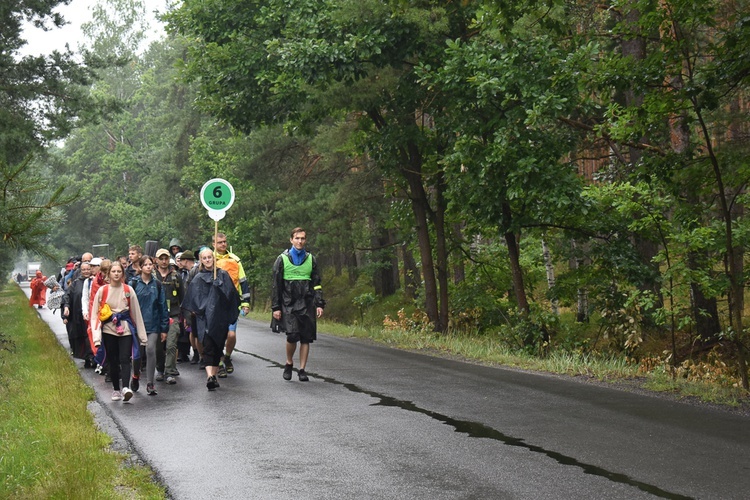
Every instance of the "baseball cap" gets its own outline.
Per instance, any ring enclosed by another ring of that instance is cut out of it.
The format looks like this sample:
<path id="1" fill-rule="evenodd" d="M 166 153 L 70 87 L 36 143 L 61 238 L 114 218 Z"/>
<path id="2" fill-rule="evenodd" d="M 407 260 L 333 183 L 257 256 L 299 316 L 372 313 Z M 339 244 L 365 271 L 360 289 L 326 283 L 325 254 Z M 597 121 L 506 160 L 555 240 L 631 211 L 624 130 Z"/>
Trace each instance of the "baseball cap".
<path id="1" fill-rule="evenodd" d="M 170 256 L 171 258 L 171 255 L 168 250 L 162 248 L 158 250 L 157 251 L 155 256 L 157 259 L 163 255 Z"/>

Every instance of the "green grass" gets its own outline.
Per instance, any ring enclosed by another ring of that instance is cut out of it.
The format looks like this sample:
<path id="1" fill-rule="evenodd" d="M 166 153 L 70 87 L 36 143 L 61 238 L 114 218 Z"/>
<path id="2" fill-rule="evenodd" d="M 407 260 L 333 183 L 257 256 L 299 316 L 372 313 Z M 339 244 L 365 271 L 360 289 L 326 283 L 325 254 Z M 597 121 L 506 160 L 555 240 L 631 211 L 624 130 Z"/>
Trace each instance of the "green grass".
<path id="1" fill-rule="evenodd" d="M 648 373 L 640 373 L 638 365 L 629 362 L 625 357 L 584 354 L 554 348 L 547 356 L 542 357 L 511 349 L 494 336 L 465 333 L 440 334 L 429 331 L 411 331 L 386 329 L 379 326 L 345 325 L 322 319 L 318 326 L 319 331 L 339 337 L 364 339 L 399 349 L 424 351 L 434 355 L 457 358 L 476 363 L 507 366 L 528 370 L 573 376 L 587 376 L 601 381 L 616 382 L 625 380 L 639 383 L 643 389 L 674 394 L 683 397 L 694 397 L 704 401 L 735 407 L 744 404 L 750 404 L 748 396 L 741 388 L 723 386 L 716 383 L 687 381 L 678 377 L 673 378 L 660 367 Z M 270 323 L 270 312 L 250 312 L 249 318 Z"/>
<path id="2" fill-rule="evenodd" d="M 686 380 L 679 377 L 674 377 L 662 371 L 650 373 L 644 387 L 647 389 L 659 392 L 667 392 L 675 394 L 681 397 L 694 397 L 702 401 L 735 407 L 745 404 L 747 404 L 747 395 L 740 389 L 736 387 L 727 387 L 716 384 L 704 383 Z"/>
<path id="3" fill-rule="evenodd" d="M 0 294 L 0 498 L 34 499 L 41 498 L 80 499 L 96 498 L 109 499 L 131 498 L 144 499 L 165 499 L 164 489 L 155 483 L 151 471 L 143 467 L 126 465 L 125 456 L 109 450 L 110 438 L 98 429 L 86 404 L 95 397 L 93 390 L 82 381 L 75 365 L 48 327 L 28 305 L 28 300 L 16 286 L 8 285 Z"/>

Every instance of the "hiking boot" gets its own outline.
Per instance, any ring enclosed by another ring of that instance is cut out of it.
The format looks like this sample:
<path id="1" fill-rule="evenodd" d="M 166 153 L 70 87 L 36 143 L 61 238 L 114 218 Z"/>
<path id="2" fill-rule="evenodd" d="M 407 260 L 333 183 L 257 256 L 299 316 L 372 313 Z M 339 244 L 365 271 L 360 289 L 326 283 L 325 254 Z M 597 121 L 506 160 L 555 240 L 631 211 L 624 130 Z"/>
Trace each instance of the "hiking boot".
<path id="1" fill-rule="evenodd" d="M 157 371 L 155 379 L 157 381 L 164 381 L 164 373 L 162 372 Z"/>
<path id="2" fill-rule="evenodd" d="M 150 395 L 156 395 L 157 393 L 157 392 L 153 383 L 147 383 L 147 394 Z"/>
<path id="3" fill-rule="evenodd" d="M 111 397 L 111 400 L 114 401 L 120 401 L 124 398 L 119 390 L 115 390 L 117 391 L 114 391 Z"/>
<path id="4" fill-rule="evenodd" d="M 288 381 L 291 380 L 292 376 L 292 372 L 293 366 L 292 364 L 285 364 L 284 370 L 283 373 L 283 378 Z"/>
<path id="5" fill-rule="evenodd" d="M 230 356 L 225 356 L 224 363 L 226 370 L 227 373 L 229 374 L 233 373 L 234 370 L 232 362 Z"/>
<path id="6" fill-rule="evenodd" d="M 133 392 L 131 389 L 127 388 L 122 388 L 122 392 L 123 401 L 128 403 L 133 396 Z"/>
<path id="7" fill-rule="evenodd" d="M 171 376 L 167 376 L 166 381 L 167 384 L 172 385 L 176 384 L 177 383 L 177 379 L 174 376 L 170 375 Z"/>
<path id="8" fill-rule="evenodd" d="M 218 373 L 219 374 L 217 374 L 219 378 L 227 378 L 227 371 L 225 366 L 223 362 L 221 362 L 219 366 Z"/>
<path id="9" fill-rule="evenodd" d="M 133 392 L 138 392 L 139 388 L 139 377 L 132 376 L 130 387 L 131 388 Z"/>
<path id="10" fill-rule="evenodd" d="M 304 382 L 310 381 L 304 369 L 299 369 L 298 371 L 298 375 L 299 381 Z"/>
<path id="11" fill-rule="evenodd" d="M 215 389 L 216 388 L 220 387 L 218 382 L 215 376 L 211 376 L 207 378 L 207 382 L 206 385 L 208 390 L 210 391 Z"/>

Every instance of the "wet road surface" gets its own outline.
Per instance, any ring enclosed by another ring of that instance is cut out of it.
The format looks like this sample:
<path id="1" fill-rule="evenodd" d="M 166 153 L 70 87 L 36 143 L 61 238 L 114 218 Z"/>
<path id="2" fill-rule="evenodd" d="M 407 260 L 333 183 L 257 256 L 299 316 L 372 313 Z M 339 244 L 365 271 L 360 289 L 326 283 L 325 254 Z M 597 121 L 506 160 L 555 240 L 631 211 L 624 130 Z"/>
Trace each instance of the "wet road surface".
<path id="1" fill-rule="evenodd" d="M 284 337 L 271 332 L 267 324 L 240 318 L 237 348 L 233 357 L 235 370 L 215 392 L 206 391 L 204 372 L 187 363 L 177 364 L 182 376 L 174 387 L 157 381 L 158 396 L 145 395 L 145 383 L 129 404 L 110 401 L 112 386 L 75 359 L 85 381 L 95 388 L 99 403 L 138 453 L 155 471 L 172 498 L 345 499 L 358 498 L 419 499 L 700 498 L 750 498 L 750 419 L 744 416 L 583 383 L 559 377 L 482 366 L 394 350 L 353 339 L 342 339 L 321 334 L 312 347 L 307 369 L 311 382 L 283 381 Z M 67 336 L 59 315 L 43 308 L 39 313 L 67 349 Z"/>

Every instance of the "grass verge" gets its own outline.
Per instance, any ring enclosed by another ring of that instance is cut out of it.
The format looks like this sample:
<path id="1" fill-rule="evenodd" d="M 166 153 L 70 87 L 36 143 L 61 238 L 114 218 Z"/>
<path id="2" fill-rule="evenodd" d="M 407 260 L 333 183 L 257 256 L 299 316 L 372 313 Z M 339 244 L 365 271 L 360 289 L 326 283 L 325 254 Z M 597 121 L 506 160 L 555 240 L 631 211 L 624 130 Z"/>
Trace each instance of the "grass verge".
<path id="1" fill-rule="evenodd" d="M 166 497 L 164 489 L 154 482 L 152 472 L 146 467 L 128 465 L 124 455 L 110 451 L 110 438 L 98 429 L 86 404 L 94 398 L 94 391 L 83 382 L 65 350 L 32 308 L 28 307 L 28 299 L 16 286 L 8 285 L 0 294 L 0 498 L 36 499 L 41 498 L 161 499 Z"/>
<path id="2" fill-rule="evenodd" d="M 687 380 L 679 376 L 672 376 L 664 366 L 657 366 L 645 373 L 639 365 L 630 363 L 623 357 L 612 357 L 588 355 L 560 350 L 552 350 L 545 358 L 510 349 L 494 337 L 468 334 L 440 334 L 426 330 L 412 331 L 371 326 L 347 325 L 322 320 L 317 329 L 331 335 L 349 338 L 358 338 L 375 342 L 399 349 L 426 351 L 434 355 L 457 358 L 472 362 L 504 366 L 570 376 L 581 376 L 615 384 L 624 381 L 633 382 L 626 387 L 635 385 L 644 390 L 667 394 L 681 398 L 696 398 L 701 401 L 736 408 L 742 406 L 750 409 L 750 399 L 747 393 L 738 387 L 729 387 L 708 381 L 703 382 Z M 253 312 L 248 317 L 256 320 L 270 323 L 270 312 Z"/>

